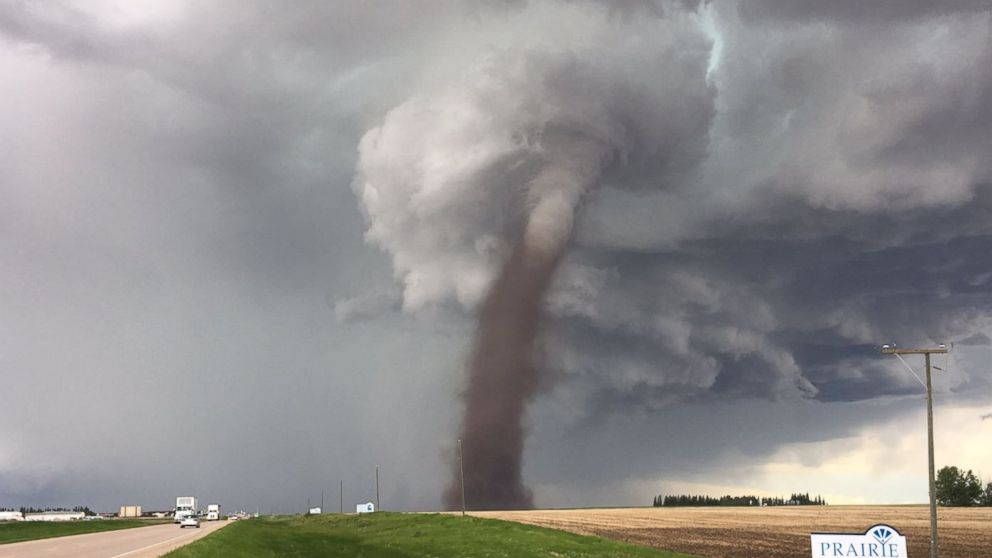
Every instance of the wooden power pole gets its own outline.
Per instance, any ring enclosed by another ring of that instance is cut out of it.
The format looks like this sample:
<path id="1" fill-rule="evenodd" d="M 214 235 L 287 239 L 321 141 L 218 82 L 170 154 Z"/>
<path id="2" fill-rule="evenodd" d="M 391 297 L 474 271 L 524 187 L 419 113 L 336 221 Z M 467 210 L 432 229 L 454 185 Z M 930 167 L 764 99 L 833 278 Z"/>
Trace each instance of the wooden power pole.
<path id="1" fill-rule="evenodd" d="M 464 480 L 464 467 L 462 445 L 462 440 L 458 438 L 459 465 L 461 496 L 461 506 L 462 516 L 466 515 L 465 493 Z"/>
<path id="2" fill-rule="evenodd" d="M 935 348 L 909 348 L 905 349 L 887 345 L 882 346 L 881 353 L 897 356 L 911 354 L 922 354 L 925 358 L 925 384 L 927 392 L 927 417 L 928 439 L 929 492 L 930 524 L 931 535 L 930 540 L 930 550 L 931 558 L 939 558 L 938 532 L 937 527 L 935 472 L 933 429 L 933 408 L 932 399 L 931 354 L 944 354 L 948 353 L 946 346 L 942 344 Z"/>

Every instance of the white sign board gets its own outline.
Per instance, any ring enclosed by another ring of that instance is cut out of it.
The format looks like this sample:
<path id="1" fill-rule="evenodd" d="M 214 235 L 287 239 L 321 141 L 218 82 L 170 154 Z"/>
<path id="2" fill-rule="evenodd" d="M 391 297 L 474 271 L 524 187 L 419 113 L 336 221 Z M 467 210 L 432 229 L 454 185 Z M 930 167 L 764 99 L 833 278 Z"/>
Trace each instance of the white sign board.
<path id="1" fill-rule="evenodd" d="M 369 513 L 374 512 L 374 507 L 373 503 L 369 502 L 368 503 L 362 504 L 357 505 L 356 512 L 360 514 L 363 513 Z"/>
<path id="2" fill-rule="evenodd" d="M 319 507 L 313 507 L 309 509 L 309 514 L 314 515 L 318 515 L 322 513 L 322 509 Z"/>
<path id="3" fill-rule="evenodd" d="M 811 558 L 907 558 L 906 538 L 893 527 L 881 523 L 868 528 L 863 534 L 828 533 L 811 533 Z"/>

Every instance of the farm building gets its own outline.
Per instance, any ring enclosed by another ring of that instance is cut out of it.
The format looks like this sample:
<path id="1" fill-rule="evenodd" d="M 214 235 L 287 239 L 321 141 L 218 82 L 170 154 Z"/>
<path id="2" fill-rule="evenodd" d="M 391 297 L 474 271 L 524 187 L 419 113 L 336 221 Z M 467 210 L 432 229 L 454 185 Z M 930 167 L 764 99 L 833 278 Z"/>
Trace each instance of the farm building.
<path id="1" fill-rule="evenodd" d="M 0 511 L 0 521 L 21 521 L 24 519 L 22 513 L 19 511 Z"/>
<path id="2" fill-rule="evenodd" d="M 26 521 L 67 521 L 84 519 L 85 515 L 83 512 L 61 511 L 48 511 L 44 512 L 32 513 L 25 514 L 24 519 Z"/>

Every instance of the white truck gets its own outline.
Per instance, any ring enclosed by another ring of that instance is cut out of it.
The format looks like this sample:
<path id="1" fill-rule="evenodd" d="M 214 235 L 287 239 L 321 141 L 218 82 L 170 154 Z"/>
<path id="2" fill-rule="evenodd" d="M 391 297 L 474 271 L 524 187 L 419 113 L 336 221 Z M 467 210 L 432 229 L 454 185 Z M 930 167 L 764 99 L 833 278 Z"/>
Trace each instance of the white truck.
<path id="1" fill-rule="evenodd" d="M 220 504 L 208 504 L 207 511 L 207 520 L 212 521 L 219 520 L 221 517 Z"/>
<path id="2" fill-rule="evenodd" d="M 197 498 L 192 496 L 190 497 L 177 497 L 176 502 L 176 508 L 174 518 L 174 523 L 179 523 L 186 517 L 195 517 L 197 512 Z"/>

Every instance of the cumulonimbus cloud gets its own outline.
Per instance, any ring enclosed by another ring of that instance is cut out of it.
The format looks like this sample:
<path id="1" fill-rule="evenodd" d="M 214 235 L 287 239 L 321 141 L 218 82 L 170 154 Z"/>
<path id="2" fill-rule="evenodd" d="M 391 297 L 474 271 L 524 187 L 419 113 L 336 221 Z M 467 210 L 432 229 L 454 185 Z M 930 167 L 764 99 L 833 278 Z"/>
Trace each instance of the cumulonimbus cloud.
<path id="1" fill-rule="evenodd" d="M 651 184 L 631 183 L 629 187 L 678 188 L 678 173 L 688 173 L 704 156 L 714 94 L 706 79 L 707 41 L 697 35 L 680 38 L 668 24 L 656 30 L 659 38 L 641 45 L 644 64 L 632 75 L 625 42 L 619 35 L 582 53 L 543 48 L 507 49 L 486 60 L 480 67 L 439 90 L 406 102 L 389 113 L 383 124 L 363 137 L 356 188 L 370 221 L 369 238 L 387 248 L 405 284 L 405 307 L 415 310 L 445 290 L 452 291 L 460 304 L 470 309 L 484 294 L 474 348 L 469 358 L 462 435 L 469 474 L 464 481 L 475 510 L 531 507 L 531 496 L 521 480 L 524 408 L 542 381 L 547 366 L 537 360 L 536 350 L 545 293 L 572 238 L 576 214 L 587 194 L 609 180 L 622 186 L 616 175 L 649 168 L 658 172 Z M 448 270 L 435 267 L 438 244 L 453 251 L 475 248 L 474 256 L 455 255 Z M 458 465 L 444 498 L 449 508 L 457 507 L 462 470 Z"/>
<path id="2" fill-rule="evenodd" d="M 883 341 L 945 340 L 969 336 L 989 326 L 991 283 L 978 255 L 989 247 L 992 169 L 985 154 L 990 150 L 990 35 L 986 15 L 953 8 L 890 18 L 878 33 L 863 33 L 857 20 L 815 13 L 788 26 L 772 25 L 762 10 L 707 4 L 688 12 L 671 5 L 662 15 L 639 13 L 622 17 L 593 5 L 536 2 L 515 8 L 513 19 L 558 13 L 565 20 L 583 22 L 585 35 L 566 44 L 499 45 L 479 56 L 475 65 L 396 106 L 362 141 L 355 187 L 369 222 L 368 240 L 389 252 L 407 311 L 445 304 L 473 310 L 508 256 L 525 214 L 523 189 L 540 165 L 541 135 L 579 127 L 609 147 L 611 160 L 579 209 L 576 235 L 546 302 L 552 326 L 544 342 L 550 367 L 595 405 L 664 404 L 669 401 L 713 397 L 798 397 L 858 399 L 913 390 L 913 380 L 895 373 L 892 363 L 849 371 Z M 942 33 L 934 38 L 927 18 L 938 18 Z"/>

